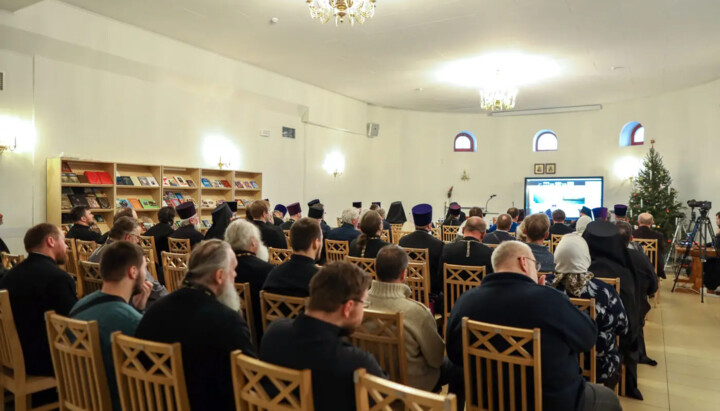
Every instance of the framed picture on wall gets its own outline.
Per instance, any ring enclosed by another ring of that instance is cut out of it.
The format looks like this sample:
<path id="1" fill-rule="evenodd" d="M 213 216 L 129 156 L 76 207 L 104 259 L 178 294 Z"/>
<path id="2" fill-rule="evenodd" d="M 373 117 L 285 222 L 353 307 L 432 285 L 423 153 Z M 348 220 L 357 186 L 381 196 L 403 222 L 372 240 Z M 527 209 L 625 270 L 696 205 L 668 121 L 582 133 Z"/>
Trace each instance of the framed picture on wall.
<path id="1" fill-rule="evenodd" d="M 555 174 L 556 172 L 556 164 L 554 163 L 546 163 L 545 166 L 545 174 Z"/>
<path id="2" fill-rule="evenodd" d="M 535 163 L 534 166 L 534 174 L 545 174 L 545 164 L 541 163 Z"/>

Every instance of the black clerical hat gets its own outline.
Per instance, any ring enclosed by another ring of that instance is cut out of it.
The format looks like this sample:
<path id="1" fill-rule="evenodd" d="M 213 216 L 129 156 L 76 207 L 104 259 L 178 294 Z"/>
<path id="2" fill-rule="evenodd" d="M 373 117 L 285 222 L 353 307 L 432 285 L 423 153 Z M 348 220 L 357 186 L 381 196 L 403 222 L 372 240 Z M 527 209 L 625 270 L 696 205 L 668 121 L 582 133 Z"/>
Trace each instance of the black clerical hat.
<path id="1" fill-rule="evenodd" d="M 432 206 L 429 204 L 418 204 L 412 208 L 412 213 L 415 226 L 426 226 L 432 222 Z"/>
<path id="2" fill-rule="evenodd" d="M 175 208 L 178 216 L 182 220 L 184 220 L 192 217 L 197 214 L 195 206 L 192 202 L 187 202 L 179 205 Z"/>

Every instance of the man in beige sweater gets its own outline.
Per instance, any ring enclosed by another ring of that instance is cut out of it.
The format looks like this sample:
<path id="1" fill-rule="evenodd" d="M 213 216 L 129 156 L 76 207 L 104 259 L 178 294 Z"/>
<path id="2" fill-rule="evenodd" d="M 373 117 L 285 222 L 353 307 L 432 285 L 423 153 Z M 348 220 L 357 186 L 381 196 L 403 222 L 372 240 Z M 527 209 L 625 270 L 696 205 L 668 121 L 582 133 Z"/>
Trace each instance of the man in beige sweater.
<path id="1" fill-rule="evenodd" d="M 435 320 L 429 309 L 422 304 L 409 298 L 411 290 L 406 284 L 408 256 L 404 249 L 396 245 L 388 245 L 381 249 L 376 258 L 376 270 L 379 281 L 374 280 L 368 295 L 371 309 L 388 312 L 402 312 L 405 331 L 405 341 L 407 360 L 408 385 L 427 391 L 439 391 L 443 385 L 450 383 L 449 391 L 458 395 L 458 403 L 461 403 L 463 386 L 463 369 L 455 366 L 444 357 L 445 343 L 438 333 Z"/>

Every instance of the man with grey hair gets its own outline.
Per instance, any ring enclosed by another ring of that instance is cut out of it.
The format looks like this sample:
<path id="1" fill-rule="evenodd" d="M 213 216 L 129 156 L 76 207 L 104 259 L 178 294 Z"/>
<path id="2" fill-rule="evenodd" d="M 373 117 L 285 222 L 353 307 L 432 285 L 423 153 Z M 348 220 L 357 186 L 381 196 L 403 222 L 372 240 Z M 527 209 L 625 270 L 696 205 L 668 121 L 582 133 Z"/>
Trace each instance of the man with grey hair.
<path id="1" fill-rule="evenodd" d="M 501 214 L 497 220 L 496 229 L 491 232 L 488 230 L 489 234 L 485 235 L 482 241 L 486 244 L 499 244 L 506 241 L 511 241 L 517 239 L 510 234 L 514 222 L 513 217 L 509 214 Z"/>
<path id="2" fill-rule="evenodd" d="M 527 329 L 540 328 L 542 369 L 542 400 L 544 409 L 555 410 L 622 410 L 619 400 L 613 391 L 603 386 L 585 382 L 578 361 L 578 353 L 589 351 L 595 344 L 598 332 L 596 324 L 587 315 L 576 308 L 566 296 L 549 287 L 544 287 L 544 278 L 538 280 L 539 263 L 535 260 L 531 248 L 519 241 L 508 241 L 503 243 L 493 252 L 492 263 L 495 273 L 487 275 L 480 286 L 464 293 L 457 301 L 452 309 L 447 328 L 447 353 L 451 361 L 458 366 L 463 367 L 462 318 L 504 326 Z M 521 401 L 522 390 L 517 390 L 516 401 Z M 475 375 L 476 371 L 471 369 L 470 374 Z M 467 366 L 474 368 L 472 363 Z"/>
<path id="3" fill-rule="evenodd" d="M 660 257 L 664 255 L 665 240 L 662 233 L 651 228 L 654 223 L 654 219 L 651 213 L 641 213 L 638 217 L 638 227 L 632 234 L 633 237 L 637 239 L 656 239 L 658 248 L 657 255 L 658 260 L 657 263 L 657 275 L 661 278 L 666 278 L 664 267 L 664 259 Z"/>
<path id="4" fill-rule="evenodd" d="M 225 232 L 225 241 L 230 244 L 237 258 L 235 283 L 249 283 L 255 328 L 258 332 L 258 342 L 262 328 L 262 317 L 260 307 L 260 298 L 259 293 L 269 273 L 275 267 L 267 261 L 269 257 L 268 248 L 262 243 L 260 230 L 253 224 L 245 220 L 239 219 L 232 222 Z"/>
<path id="5" fill-rule="evenodd" d="M 348 241 L 348 244 L 361 234 L 357 228 L 359 220 L 359 211 L 355 208 L 348 208 L 343 211 L 341 219 L 341 226 L 331 230 L 327 234 L 326 238 L 330 240 L 341 241 Z"/>
<path id="6" fill-rule="evenodd" d="M 192 409 L 203 410 L 230 410 L 234 408 L 230 353 L 240 348 L 245 355 L 256 356 L 246 322 L 239 313 L 239 297 L 234 287 L 235 271 L 237 261 L 229 243 L 214 239 L 199 243 L 191 253 L 188 270 L 182 288 L 164 298 L 148 309 L 136 331 L 136 337 L 147 340 L 168 343 L 180 343 L 182 347 L 182 357 L 189 400 Z"/>

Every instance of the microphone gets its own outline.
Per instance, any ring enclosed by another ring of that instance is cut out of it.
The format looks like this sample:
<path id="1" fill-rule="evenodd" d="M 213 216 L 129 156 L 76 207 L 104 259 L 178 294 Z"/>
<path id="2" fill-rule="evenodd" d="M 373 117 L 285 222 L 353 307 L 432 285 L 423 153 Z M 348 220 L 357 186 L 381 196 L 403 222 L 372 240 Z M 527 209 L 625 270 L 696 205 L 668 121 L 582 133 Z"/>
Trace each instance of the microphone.
<path id="1" fill-rule="evenodd" d="M 491 194 L 487 201 L 486 202 L 486 206 L 484 212 L 485 213 L 489 212 L 488 211 L 488 204 L 493 198 L 497 196 L 496 194 Z"/>

